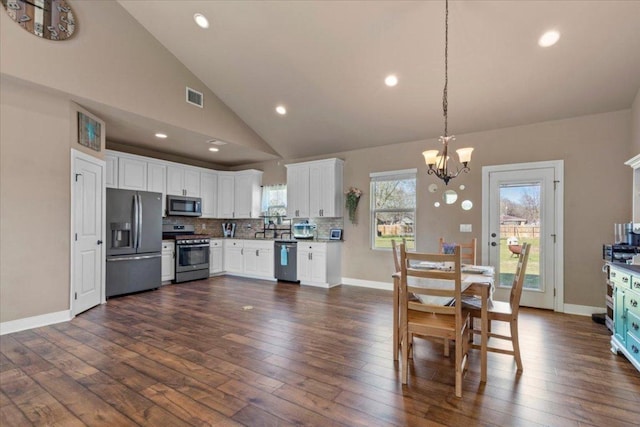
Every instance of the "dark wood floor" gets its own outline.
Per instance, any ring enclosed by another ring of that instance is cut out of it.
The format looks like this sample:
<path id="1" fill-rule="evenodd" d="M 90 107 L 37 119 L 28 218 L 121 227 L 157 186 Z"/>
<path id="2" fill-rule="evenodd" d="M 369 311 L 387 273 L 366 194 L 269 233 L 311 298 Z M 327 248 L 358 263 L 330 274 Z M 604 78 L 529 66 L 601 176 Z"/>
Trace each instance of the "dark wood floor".
<path id="1" fill-rule="evenodd" d="M 520 312 L 524 374 L 516 375 L 512 356 L 489 354 L 489 379 L 486 385 L 479 382 L 479 355 L 473 350 L 461 400 L 454 397 L 454 375 L 450 359 L 442 357 L 442 343 L 418 339 L 408 386 L 400 386 L 398 365 L 391 357 L 391 292 L 344 286 L 329 290 L 223 277 L 162 288 L 158 290 L 109 300 L 107 305 L 96 307 L 68 322 L 0 337 L 0 425 L 124 426 L 129 425 L 169 426 L 196 425 L 298 426 L 481 425 L 623 426 L 640 424 L 640 375 L 624 357 L 610 353 L 606 329 L 589 318 L 525 309 Z"/>

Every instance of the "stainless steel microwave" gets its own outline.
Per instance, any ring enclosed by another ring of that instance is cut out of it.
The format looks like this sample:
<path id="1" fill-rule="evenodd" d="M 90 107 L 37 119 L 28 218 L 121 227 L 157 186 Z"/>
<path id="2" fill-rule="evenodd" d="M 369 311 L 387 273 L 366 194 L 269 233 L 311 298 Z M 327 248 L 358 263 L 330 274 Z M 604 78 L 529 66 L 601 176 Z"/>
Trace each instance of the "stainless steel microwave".
<path id="1" fill-rule="evenodd" d="M 202 206 L 201 198 L 194 197 L 167 195 L 167 215 L 178 216 L 202 216 L 201 206 Z"/>

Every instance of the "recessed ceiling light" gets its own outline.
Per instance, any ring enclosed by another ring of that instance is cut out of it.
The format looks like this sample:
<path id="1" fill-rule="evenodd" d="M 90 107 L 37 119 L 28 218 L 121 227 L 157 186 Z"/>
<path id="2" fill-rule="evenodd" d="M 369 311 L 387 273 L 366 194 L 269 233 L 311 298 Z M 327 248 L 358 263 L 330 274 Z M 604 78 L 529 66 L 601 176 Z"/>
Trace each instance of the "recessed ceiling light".
<path id="1" fill-rule="evenodd" d="M 226 145 L 227 143 L 227 142 L 216 139 L 210 139 L 212 140 L 207 140 L 207 142 L 213 145 L 220 146 Z"/>
<path id="2" fill-rule="evenodd" d="M 398 83 L 398 79 L 396 75 L 388 75 L 385 79 L 385 84 L 390 87 L 393 87 L 397 85 Z"/>
<path id="3" fill-rule="evenodd" d="M 279 104 L 276 108 L 276 112 L 281 115 L 285 115 L 287 112 L 286 108 L 284 106 L 280 105 Z"/>
<path id="4" fill-rule="evenodd" d="M 538 42 L 539 46 L 544 47 L 549 47 L 555 44 L 556 44 L 560 37 L 560 33 L 557 31 L 553 30 L 545 32 L 539 39 Z"/>
<path id="5" fill-rule="evenodd" d="M 214 152 L 218 152 L 219 150 L 219 148 L 215 147 L 211 147 L 210 146 L 209 151 Z"/>
<path id="6" fill-rule="evenodd" d="M 154 135 L 158 138 L 165 139 L 167 138 L 167 135 L 163 133 L 157 133 Z"/>
<path id="7" fill-rule="evenodd" d="M 195 13 L 197 14 L 194 14 L 194 19 L 197 25 L 202 28 L 205 29 L 209 28 L 209 22 L 207 18 L 203 15 L 199 13 Z"/>

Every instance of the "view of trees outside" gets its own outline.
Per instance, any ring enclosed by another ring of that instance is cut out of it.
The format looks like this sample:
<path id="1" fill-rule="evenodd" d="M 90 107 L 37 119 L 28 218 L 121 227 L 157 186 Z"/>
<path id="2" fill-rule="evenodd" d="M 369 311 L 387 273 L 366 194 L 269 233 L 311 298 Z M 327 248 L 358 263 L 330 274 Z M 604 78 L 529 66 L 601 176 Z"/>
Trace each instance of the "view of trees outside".
<path id="1" fill-rule="evenodd" d="M 540 289 L 540 235 L 541 217 L 540 192 L 541 184 L 526 184 L 520 185 L 500 186 L 500 223 L 501 227 L 500 238 L 500 284 L 504 286 L 510 286 L 514 277 L 518 259 L 517 254 L 522 243 L 528 243 L 532 245 L 530 251 L 528 263 L 525 276 L 524 287 L 528 289 Z"/>
<path id="2" fill-rule="evenodd" d="M 376 181 L 372 182 L 373 210 L 375 229 L 375 235 L 374 248 L 390 248 L 392 239 L 400 240 L 404 238 L 408 248 L 415 248 L 415 217 L 416 195 L 416 179 L 405 179 L 403 180 L 396 180 Z"/>

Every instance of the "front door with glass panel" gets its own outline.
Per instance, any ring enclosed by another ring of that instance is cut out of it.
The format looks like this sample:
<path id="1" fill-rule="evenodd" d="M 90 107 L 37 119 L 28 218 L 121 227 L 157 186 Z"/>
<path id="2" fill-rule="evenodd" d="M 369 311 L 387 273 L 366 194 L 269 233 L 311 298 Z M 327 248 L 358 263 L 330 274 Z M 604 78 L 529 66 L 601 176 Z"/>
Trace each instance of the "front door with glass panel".
<path id="1" fill-rule="evenodd" d="M 555 193 L 554 187 L 560 182 L 556 178 L 556 169 L 551 165 L 544 166 L 536 163 L 496 167 L 486 167 L 483 171 L 485 195 L 488 207 L 484 210 L 483 227 L 487 244 L 483 253 L 483 260 L 496 268 L 496 286 L 494 295 L 496 300 L 508 301 L 519 254 L 523 243 L 532 244 L 525 276 L 521 305 L 554 310 L 554 298 L 557 244 Z"/>

